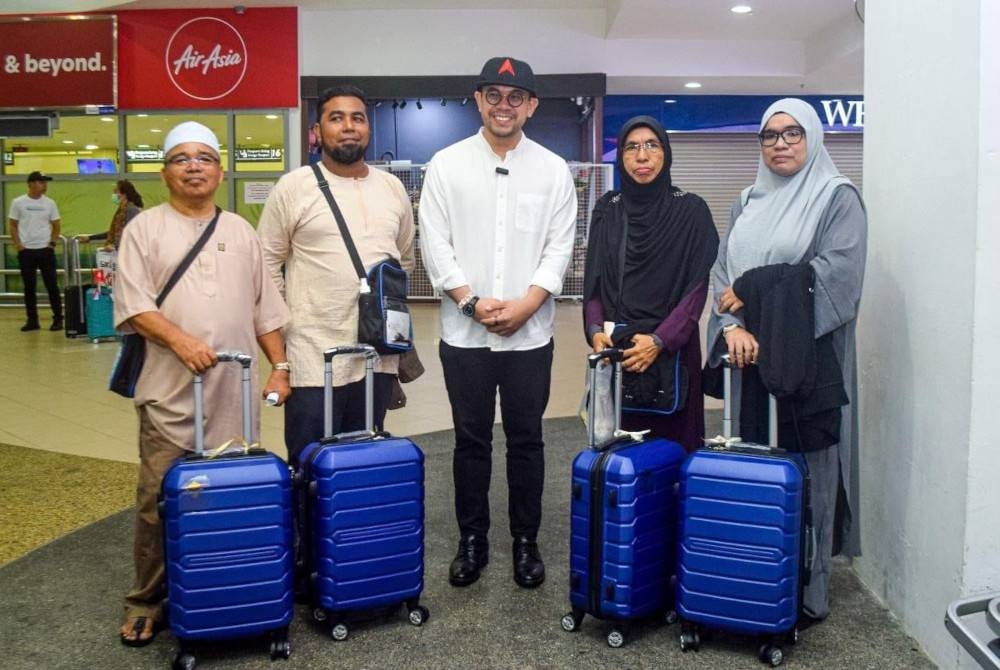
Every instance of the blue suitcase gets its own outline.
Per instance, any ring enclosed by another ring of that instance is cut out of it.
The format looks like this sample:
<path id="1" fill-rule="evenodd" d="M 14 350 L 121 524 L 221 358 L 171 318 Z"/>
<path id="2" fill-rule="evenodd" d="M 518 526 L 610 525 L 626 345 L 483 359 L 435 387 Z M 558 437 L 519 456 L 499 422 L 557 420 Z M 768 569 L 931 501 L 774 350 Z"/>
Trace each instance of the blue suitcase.
<path id="1" fill-rule="evenodd" d="M 724 437 L 691 455 L 682 468 L 679 493 L 680 515 L 677 587 L 677 611 L 682 623 L 680 650 L 697 650 L 700 644 L 699 626 L 759 636 L 758 659 L 775 667 L 784 659 L 783 643 L 795 644 L 804 584 L 808 576 L 813 549 L 808 500 L 809 482 L 805 461 L 799 453 L 789 453 L 775 446 L 744 443 L 731 436 L 731 370 L 724 371 L 725 386 Z M 771 396 L 769 428 L 772 442 L 777 434 L 776 400 Z"/>
<path id="2" fill-rule="evenodd" d="M 113 310 L 113 303 L 111 290 L 105 286 L 96 286 L 85 291 L 85 321 L 87 332 L 87 337 L 95 343 L 102 339 L 115 339 L 117 335 L 114 325 Z"/>
<path id="3" fill-rule="evenodd" d="M 424 561 L 424 458 L 421 450 L 412 441 L 373 431 L 373 363 L 376 353 L 369 344 L 328 349 L 324 352 L 325 366 L 324 434 L 332 433 L 332 360 L 337 354 L 363 354 L 366 360 L 366 430 L 329 437 L 306 446 L 300 454 L 296 478 L 302 500 L 298 509 L 305 516 L 303 544 L 309 579 L 308 589 L 316 621 L 330 621 L 333 640 L 342 641 L 349 635 L 348 620 L 349 615 L 406 604 L 410 624 L 419 626 L 429 618 L 429 611 L 418 602 L 423 589 Z"/>
<path id="4" fill-rule="evenodd" d="M 278 457 L 256 447 L 241 453 L 205 457 L 201 376 L 195 376 L 195 400 L 196 452 L 177 460 L 163 477 L 160 508 L 163 524 L 170 628 L 181 645 L 173 667 L 190 669 L 196 663 L 192 643 L 271 634 L 271 658 L 289 657 L 288 627 L 293 617 L 292 482 L 288 466 Z M 251 357 L 236 353 L 219 353 L 219 361 L 235 361 L 242 365 L 243 407 L 243 432 L 248 439 L 251 434 L 250 395 Z"/>
<path id="5" fill-rule="evenodd" d="M 680 444 L 664 439 L 643 440 L 627 435 L 619 437 L 621 398 L 621 350 L 608 350 L 589 356 L 591 389 L 596 388 L 596 366 L 603 357 L 614 360 L 615 437 L 603 444 L 597 444 L 594 427 L 596 393 L 591 392 L 588 448 L 578 454 L 574 460 L 572 471 L 570 562 L 570 599 L 572 610 L 561 619 L 564 630 L 571 632 L 578 629 L 585 615 L 612 621 L 614 627 L 607 637 L 609 646 L 619 647 L 625 642 L 632 620 L 658 615 L 673 619 L 672 579 L 675 571 L 676 522 L 677 518 L 676 489 L 680 467 L 687 454 Z"/>

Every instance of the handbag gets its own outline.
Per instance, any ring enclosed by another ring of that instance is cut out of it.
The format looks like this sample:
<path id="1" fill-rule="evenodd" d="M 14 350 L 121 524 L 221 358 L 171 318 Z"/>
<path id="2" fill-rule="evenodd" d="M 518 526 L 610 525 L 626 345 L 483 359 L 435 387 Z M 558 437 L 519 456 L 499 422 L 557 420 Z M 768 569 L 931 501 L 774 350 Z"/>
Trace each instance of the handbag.
<path id="1" fill-rule="evenodd" d="M 669 415 L 681 410 L 685 405 L 688 392 L 689 381 L 687 368 L 681 363 L 679 351 L 670 352 L 664 349 L 649 368 L 639 373 L 623 370 L 622 379 L 622 410 L 631 413 L 639 413 Z M 616 329 L 612 335 L 613 344 L 617 348 L 626 349 L 631 346 L 631 337 L 637 332 L 651 332 L 653 324 L 638 323 Z"/>
<path id="2" fill-rule="evenodd" d="M 134 398 L 136 386 L 144 365 L 146 349 L 146 339 L 137 333 L 124 334 L 112 368 L 109 383 L 109 390 L 127 398 Z M 204 231 L 171 275 L 156 299 L 155 304 L 158 309 L 214 232 L 222 209 L 216 206 L 214 216 Z"/>
<path id="3" fill-rule="evenodd" d="M 322 173 L 318 164 L 313 163 L 311 167 L 336 221 L 360 282 L 358 305 L 358 342 L 373 346 L 379 354 L 398 354 L 413 350 L 412 320 L 407 305 L 408 277 L 396 259 L 389 259 L 375 264 L 369 272 L 365 273 L 361 260 L 344 218 Z"/>

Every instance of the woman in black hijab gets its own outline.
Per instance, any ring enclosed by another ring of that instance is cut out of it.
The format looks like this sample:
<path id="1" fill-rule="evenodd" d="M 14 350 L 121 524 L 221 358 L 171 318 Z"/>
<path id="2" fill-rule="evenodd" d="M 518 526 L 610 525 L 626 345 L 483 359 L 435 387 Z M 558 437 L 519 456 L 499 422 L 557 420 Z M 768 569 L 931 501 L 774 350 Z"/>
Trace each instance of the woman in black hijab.
<path id="1" fill-rule="evenodd" d="M 622 190 L 607 192 L 595 205 L 590 226 L 584 284 L 584 323 L 587 340 L 596 352 L 613 345 L 625 349 L 622 427 L 628 430 L 651 429 L 652 435 L 677 441 L 689 451 L 699 447 L 704 433 L 703 399 L 700 379 L 701 349 L 698 325 L 707 296 L 709 274 L 720 242 L 708 206 L 700 197 L 673 186 L 670 177 L 671 153 L 667 134 L 656 119 L 644 115 L 627 121 L 619 134 L 617 160 Z"/>

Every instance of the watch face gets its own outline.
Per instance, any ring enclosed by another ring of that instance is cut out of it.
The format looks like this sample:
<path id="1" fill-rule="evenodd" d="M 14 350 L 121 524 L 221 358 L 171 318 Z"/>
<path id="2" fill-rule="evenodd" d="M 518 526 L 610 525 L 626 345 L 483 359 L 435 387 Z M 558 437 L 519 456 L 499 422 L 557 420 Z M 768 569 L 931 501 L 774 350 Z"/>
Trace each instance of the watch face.
<path id="1" fill-rule="evenodd" d="M 475 308 L 479 298 L 472 298 L 468 303 L 464 305 L 462 309 L 462 313 L 466 316 L 470 317 L 474 316 L 475 312 Z"/>

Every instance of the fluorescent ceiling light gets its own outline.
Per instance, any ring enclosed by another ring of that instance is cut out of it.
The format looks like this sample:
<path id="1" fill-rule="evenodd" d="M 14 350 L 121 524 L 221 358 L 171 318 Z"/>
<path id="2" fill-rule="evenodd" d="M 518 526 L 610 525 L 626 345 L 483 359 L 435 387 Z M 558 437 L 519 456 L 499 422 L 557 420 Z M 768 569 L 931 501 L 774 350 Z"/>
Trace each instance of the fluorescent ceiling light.
<path id="1" fill-rule="evenodd" d="M 674 104 L 678 101 L 675 99 L 666 99 L 662 101 L 666 104 Z"/>
<path id="2" fill-rule="evenodd" d="M 75 142 L 72 140 L 62 140 L 62 143 L 65 144 L 72 144 Z"/>
<path id="3" fill-rule="evenodd" d="M 752 12 L 752 8 L 748 5 L 738 5 L 731 7 L 730 12 L 737 14 L 748 14 Z"/>
<path id="4" fill-rule="evenodd" d="M 689 82 L 684 84 L 685 88 L 693 89 L 697 89 L 703 87 L 701 86 L 703 85 L 698 82 Z"/>
<path id="5" fill-rule="evenodd" d="M 93 151 L 99 148 L 98 145 L 94 144 L 87 144 L 89 145 L 85 145 L 85 149 Z"/>
<path id="6" fill-rule="evenodd" d="M 280 117 L 278 115 L 274 114 L 268 114 L 264 117 L 267 119 L 272 120 L 277 119 Z"/>
<path id="7" fill-rule="evenodd" d="M 158 128 L 151 128 L 150 131 L 152 133 L 162 133 L 162 130 Z"/>
<path id="8" fill-rule="evenodd" d="M 114 122 L 114 118 L 110 117 L 102 117 L 101 116 L 100 121 L 109 123 Z"/>

